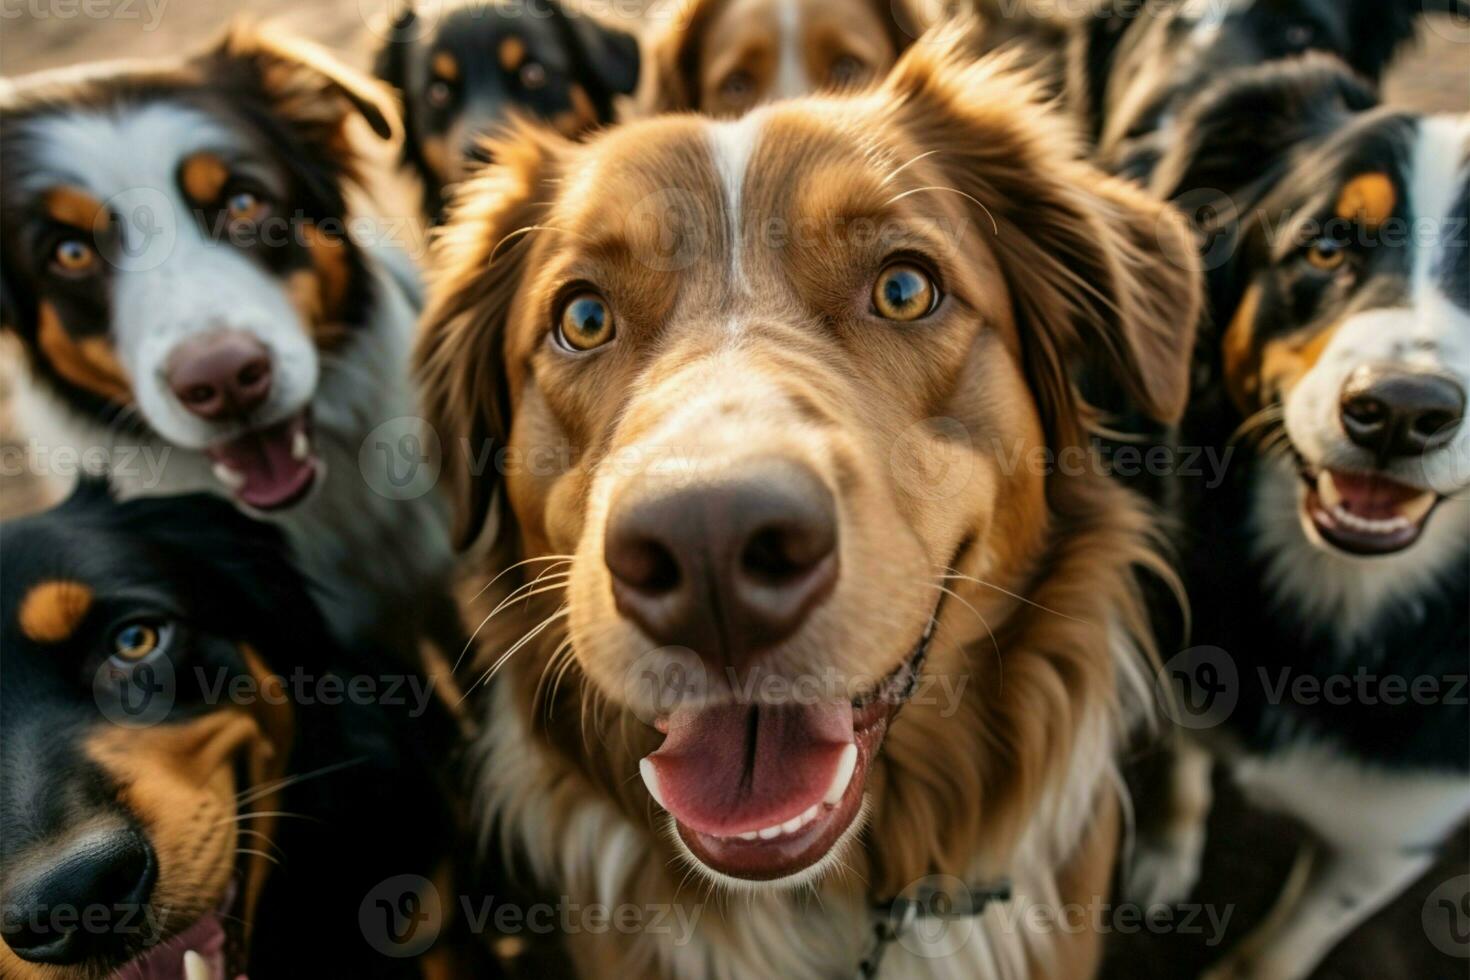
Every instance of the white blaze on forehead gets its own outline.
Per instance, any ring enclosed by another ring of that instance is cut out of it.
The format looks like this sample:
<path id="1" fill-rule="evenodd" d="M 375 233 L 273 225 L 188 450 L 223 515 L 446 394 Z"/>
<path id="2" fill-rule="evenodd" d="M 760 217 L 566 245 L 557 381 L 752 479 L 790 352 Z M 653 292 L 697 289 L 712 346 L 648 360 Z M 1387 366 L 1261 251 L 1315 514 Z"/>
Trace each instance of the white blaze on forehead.
<path id="1" fill-rule="evenodd" d="M 1450 242 L 1464 239 L 1470 232 L 1452 212 L 1470 177 L 1470 115 L 1443 115 L 1421 119 L 1417 144 L 1414 149 L 1409 180 L 1409 211 L 1424 229 L 1413 238 L 1431 247 L 1419 247 L 1415 257 L 1412 288 L 1416 302 L 1444 300 L 1442 268 L 1443 256 Z"/>
<path id="2" fill-rule="evenodd" d="M 714 167 L 720 183 L 723 208 L 729 233 L 730 255 L 730 278 L 737 288 L 744 291 L 746 284 L 744 279 L 741 258 L 744 231 L 742 222 L 743 192 L 748 164 L 758 142 L 766 111 L 757 109 L 736 120 L 730 121 L 712 121 L 708 123 Z"/>
<path id="3" fill-rule="evenodd" d="M 790 98 L 809 93 L 814 87 L 807 75 L 803 53 L 803 41 L 801 19 L 801 0 L 778 0 L 777 7 L 778 29 L 778 70 L 772 90 L 768 95 L 768 99 Z"/>

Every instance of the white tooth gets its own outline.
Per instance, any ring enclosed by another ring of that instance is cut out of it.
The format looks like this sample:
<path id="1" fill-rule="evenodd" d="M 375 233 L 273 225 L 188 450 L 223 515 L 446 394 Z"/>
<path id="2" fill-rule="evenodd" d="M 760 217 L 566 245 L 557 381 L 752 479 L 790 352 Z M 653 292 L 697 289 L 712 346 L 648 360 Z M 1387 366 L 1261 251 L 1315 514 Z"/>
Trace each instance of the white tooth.
<path id="1" fill-rule="evenodd" d="M 814 804 L 803 813 L 800 818 L 803 825 L 807 824 L 816 819 L 819 811 L 819 804 Z"/>
<path id="2" fill-rule="evenodd" d="M 292 458 L 298 461 L 305 460 L 311 452 L 310 439 L 305 431 L 297 431 L 293 437 L 291 450 Z"/>
<path id="3" fill-rule="evenodd" d="M 222 462 L 216 462 L 213 467 L 213 474 L 219 482 L 232 491 L 237 490 L 245 484 L 247 477 Z"/>
<path id="4" fill-rule="evenodd" d="M 773 839 L 782 833 L 782 826 L 774 826 L 762 829 L 758 833 L 758 837 L 762 840 L 768 840 Z"/>
<path id="5" fill-rule="evenodd" d="M 857 758 L 857 747 L 854 743 L 850 743 L 844 747 L 832 780 L 822 802 L 828 806 L 836 806 L 840 801 L 847 788 L 855 769 Z"/>
<path id="6" fill-rule="evenodd" d="M 662 797 L 658 778 L 653 764 L 649 758 L 640 759 L 640 771 L 647 790 L 659 806 L 664 809 L 668 809 Z"/>
<path id="7" fill-rule="evenodd" d="M 185 980 L 212 980 L 211 973 L 205 959 L 198 953 L 190 949 L 184 953 L 183 964 Z"/>
<path id="8" fill-rule="evenodd" d="M 801 816 L 797 816 L 787 821 L 780 826 L 781 832 L 787 834 L 794 833 L 803 826 L 803 822 Z"/>
<path id="9" fill-rule="evenodd" d="M 1329 470 L 1324 470 L 1319 473 L 1317 480 L 1317 491 L 1322 504 L 1329 510 L 1339 507 L 1342 499 Z"/>
<path id="10" fill-rule="evenodd" d="M 746 841 L 755 841 L 758 837 L 758 833 L 755 831 L 746 831 L 748 832 L 743 832 L 738 835 L 739 839 Z"/>

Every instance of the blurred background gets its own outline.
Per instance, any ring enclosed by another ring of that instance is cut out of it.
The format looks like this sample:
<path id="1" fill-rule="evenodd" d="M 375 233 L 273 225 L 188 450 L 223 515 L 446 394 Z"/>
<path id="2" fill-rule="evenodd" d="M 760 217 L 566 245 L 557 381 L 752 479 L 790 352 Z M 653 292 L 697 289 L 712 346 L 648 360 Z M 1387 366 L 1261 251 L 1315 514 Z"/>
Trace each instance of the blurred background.
<path id="1" fill-rule="evenodd" d="M 373 29 L 385 21 L 390 4 L 385 0 L 0 0 L 0 77 L 101 59 L 172 57 L 206 40 L 238 14 L 273 23 L 329 46 L 353 67 L 367 69 L 376 37 Z M 1277 818 L 1250 811 L 1228 785 L 1216 785 L 1220 800 L 1211 818 L 1211 839 L 1201 891 L 1231 911 L 1228 936 L 1238 938 L 1260 920 L 1285 877 L 1300 837 L 1296 829 Z M 1436 886 L 1470 870 L 1470 839 L 1461 832 L 1436 869 L 1335 951 L 1317 975 L 1322 980 L 1464 980 L 1470 976 L 1470 962 L 1438 952 L 1426 939 L 1423 916 L 1426 900 Z M 1400 58 L 1386 83 L 1388 102 L 1423 111 L 1470 112 L 1470 27 L 1446 19 L 1429 24 L 1417 45 Z M 1111 937 L 1107 976 L 1123 980 L 1174 980 L 1194 976 L 1222 950 L 1205 942 L 1211 930 L 1202 919 L 1203 934 L 1186 933 L 1182 928 L 1139 929 Z M 0 518 L 37 509 L 65 488 L 44 481 L 14 461 L 24 458 L 24 435 L 16 430 L 9 408 L 17 354 L 8 344 L 0 343 L 0 504 Z M 443 0 L 419 0 L 421 8 L 436 9 Z M 401 213 L 415 214 L 414 198 L 408 197 Z M 389 182 L 387 194 L 405 191 Z"/>

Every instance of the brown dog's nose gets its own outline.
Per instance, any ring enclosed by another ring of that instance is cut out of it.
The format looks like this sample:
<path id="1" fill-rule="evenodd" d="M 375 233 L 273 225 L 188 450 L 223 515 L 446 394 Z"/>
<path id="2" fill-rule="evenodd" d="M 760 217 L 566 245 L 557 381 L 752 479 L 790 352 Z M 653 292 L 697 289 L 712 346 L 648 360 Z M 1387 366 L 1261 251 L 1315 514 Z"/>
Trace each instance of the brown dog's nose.
<path id="1" fill-rule="evenodd" d="M 197 416 L 212 421 L 244 417 L 264 403 L 270 394 L 272 382 L 272 362 L 268 349 L 252 335 L 239 331 L 224 331 L 191 338 L 178 345 L 170 355 L 166 372 L 167 383 L 185 408 Z"/>
<path id="2" fill-rule="evenodd" d="M 1380 463 L 1395 457 L 1418 455 L 1441 446 L 1452 438 L 1462 422 L 1466 405 L 1466 392 L 1458 383 L 1441 375 L 1398 367 L 1369 365 L 1359 368 L 1350 376 L 1341 393 L 1340 412 L 1343 427 L 1353 442 L 1373 453 Z"/>
<path id="3" fill-rule="evenodd" d="M 605 561 L 611 573 L 617 609 L 657 642 L 688 647 L 713 664 L 741 666 L 762 650 L 792 635 L 835 584 L 838 572 L 836 507 L 831 493 L 814 472 L 785 460 L 743 465 L 739 476 L 650 496 L 626 493 L 614 505 L 605 536 Z"/>

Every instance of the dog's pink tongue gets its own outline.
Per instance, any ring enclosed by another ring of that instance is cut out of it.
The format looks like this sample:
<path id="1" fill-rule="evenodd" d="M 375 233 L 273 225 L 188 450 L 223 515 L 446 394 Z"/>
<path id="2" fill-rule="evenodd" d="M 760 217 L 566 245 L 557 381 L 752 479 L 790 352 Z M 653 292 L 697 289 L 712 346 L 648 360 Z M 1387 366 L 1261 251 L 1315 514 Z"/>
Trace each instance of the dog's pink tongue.
<path id="1" fill-rule="evenodd" d="M 852 706 L 845 703 L 779 706 L 739 704 L 676 711 L 668 719 L 668 736 L 660 748 L 646 759 L 655 772 L 661 805 L 686 827 L 702 833 L 725 837 L 783 823 L 821 802 L 831 786 L 845 747 L 854 742 Z"/>
<path id="2" fill-rule="evenodd" d="M 298 417 L 265 429 L 246 433 L 229 442 L 209 448 L 207 452 L 216 464 L 217 472 L 242 502 L 261 510 L 269 510 L 294 502 L 308 489 L 315 475 L 315 463 L 310 453 L 299 453 L 298 441 L 306 439 L 304 418 Z"/>
<path id="3" fill-rule="evenodd" d="M 128 963 L 114 974 L 110 980 L 193 980 L 187 977 L 184 963 L 185 951 L 192 951 L 201 957 L 211 978 L 225 979 L 225 932 L 218 916 L 210 915 L 202 918 L 182 932 Z"/>

